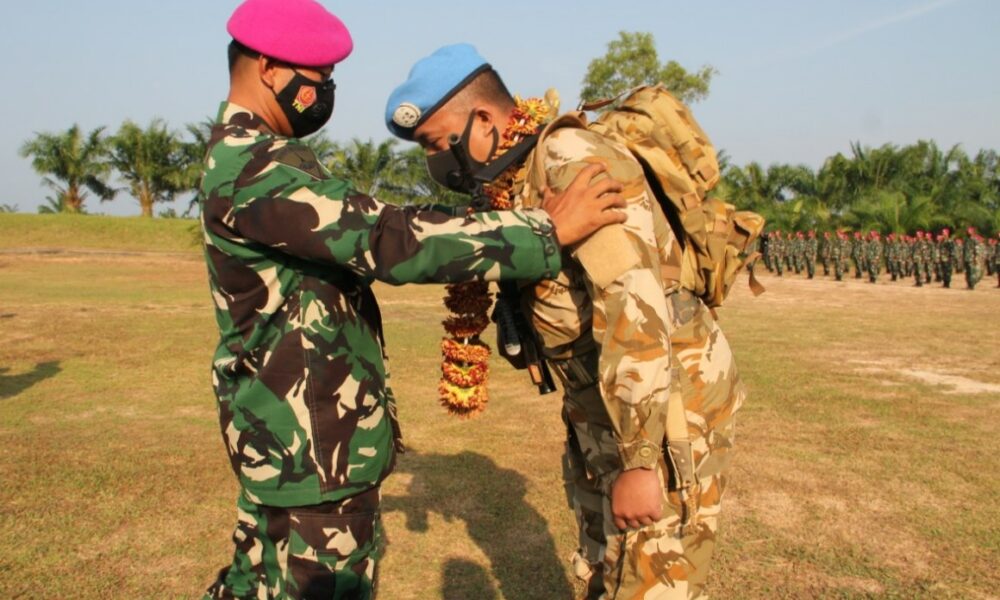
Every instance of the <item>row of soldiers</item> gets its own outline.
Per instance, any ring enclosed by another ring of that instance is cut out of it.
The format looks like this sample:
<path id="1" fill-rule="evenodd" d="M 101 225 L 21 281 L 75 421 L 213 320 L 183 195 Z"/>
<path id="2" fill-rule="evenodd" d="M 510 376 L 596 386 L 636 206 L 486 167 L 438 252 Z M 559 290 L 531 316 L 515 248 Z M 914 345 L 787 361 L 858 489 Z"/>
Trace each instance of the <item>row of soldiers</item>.
<path id="1" fill-rule="evenodd" d="M 825 232 L 821 240 L 813 230 L 807 233 L 771 231 L 761 238 L 760 247 L 765 267 L 780 277 L 785 272 L 806 273 L 809 279 L 814 279 L 817 264 L 821 264 L 826 277 L 833 273 L 838 282 L 849 274 L 853 262 L 856 280 L 867 276 L 870 282 L 875 283 L 884 270 L 890 274 L 892 282 L 913 276 L 917 287 L 936 281 L 949 288 L 954 273 L 964 274 L 968 289 L 973 289 L 984 276 L 997 276 L 997 287 L 1000 287 L 1000 235 L 985 239 L 970 227 L 965 238 L 952 237 L 950 230 L 945 228 L 936 237 L 932 232 L 917 231 L 913 236 L 902 234 L 890 234 L 884 237 L 878 231 L 872 231 L 867 235 L 856 231 L 851 237 L 845 231 Z"/>

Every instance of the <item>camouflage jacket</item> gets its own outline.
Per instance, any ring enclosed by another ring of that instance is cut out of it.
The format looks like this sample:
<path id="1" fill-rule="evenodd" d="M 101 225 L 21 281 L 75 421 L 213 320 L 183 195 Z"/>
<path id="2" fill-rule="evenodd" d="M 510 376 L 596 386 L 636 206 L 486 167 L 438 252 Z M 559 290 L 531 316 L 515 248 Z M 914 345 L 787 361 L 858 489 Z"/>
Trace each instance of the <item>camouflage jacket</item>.
<path id="1" fill-rule="evenodd" d="M 596 378 L 617 438 L 623 468 L 654 467 L 665 439 L 666 412 L 670 383 L 670 336 L 672 318 L 666 294 L 677 290 L 681 266 L 681 249 L 644 176 L 642 167 L 628 150 L 595 133 L 583 129 L 565 128 L 553 132 L 535 152 L 544 152 L 545 183 L 554 190 L 564 190 L 583 167 L 599 162 L 607 165 L 609 174 L 622 183 L 627 201 L 626 224 L 605 228 L 574 249 L 556 279 L 537 283 L 524 291 L 525 308 L 549 358 L 566 358 L 597 350 L 599 354 Z M 528 183 L 516 198 L 520 206 L 531 206 L 539 195 Z"/>
<path id="2" fill-rule="evenodd" d="M 457 218 L 436 210 L 389 206 L 353 191 L 350 184 L 332 176 L 303 142 L 274 135 L 260 118 L 236 105 L 223 103 L 217 125 L 213 128 L 200 192 L 206 256 L 220 337 L 212 371 L 221 428 L 234 473 L 254 503 L 294 507 L 341 499 L 377 485 L 392 469 L 398 432 L 376 301 L 369 285 L 375 279 L 395 284 L 505 278 L 534 279 L 555 276 L 562 263 L 551 222 L 543 211 L 490 212 Z"/>
<path id="3" fill-rule="evenodd" d="M 940 264 L 951 264 L 953 267 L 956 261 L 955 250 L 955 242 L 950 238 L 945 238 L 938 242 L 939 248 L 938 257 Z"/>
<path id="4" fill-rule="evenodd" d="M 819 240 L 815 238 L 806 238 L 803 243 L 804 245 L 804 253 L 806 258 L 815 261 L 818 254 Z"/>
<path id="5" fill-rule="evenodd" d="M 973 265 L 982 262 L 985 254 L 984 244 L 976 238 L 968 237 L 965 241 L 963 251 L 963 260 L 966 265 Z"/>
<path id="6" fill-rule="evenodd" d="M 864 252 L 864 256 L 869 262 L 882 260 L 883 255 L 883 243 L 881 239 L 876 238 L 872 238 L 865 243 Z"/>

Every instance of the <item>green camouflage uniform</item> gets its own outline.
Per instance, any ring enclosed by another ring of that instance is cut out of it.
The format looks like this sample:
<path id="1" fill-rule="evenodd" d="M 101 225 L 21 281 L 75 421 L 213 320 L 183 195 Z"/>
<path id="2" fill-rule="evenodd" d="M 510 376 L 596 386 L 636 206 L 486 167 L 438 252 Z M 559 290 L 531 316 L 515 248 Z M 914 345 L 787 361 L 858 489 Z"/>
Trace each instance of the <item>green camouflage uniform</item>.
<path id="1" fill-rule="evenodd" d="M 994 244 L 993 256 L 993 260 L 994 272 L 998 278 L 998 283 L 997 287 L 1000 287 L 1000 241 Z"/>
<path id="2" fill-rule="evenodd" d="M 870 283 L 876 283 L 881 272 L 883 257 L 883 249 L 882 240 L 877 237 L 872 237 L 865 243 L 864 252 L 864 260 L 867 268 Z"/>
<path id="3" fill-rule="evenodd" d="M 855 278 L 859 280 L 862 276 L 862 272 L 866 270 L 864 264 L 864 241 L 857 237 L 851 238 L 850 254 L 851 258 L 854 263 L 855 271 Z"/>
<path id="4" fill-rule="evenodd" d="M 815 275 L 815 269 L 818 256 L 818 251 L 819 241 L 814 237 L 807 237 L 803 242 L 803 251 L 806 271 L 809 279 L 813 279 Z"/>
<path id="5" fill-rule="evenodd" d="M 828 237 L 825 236 L 820 247 L 820 258 L 823 266 L 824 276 L 830 276 L 830 267 L 832 260 L 832 248 L 836 241 L 836 238 Z"/>
<path id="6" fill-rule="evenodd" d="M 964 247 L 964 261 L 966 282 L 969 289 L 974 289 L 983 276 L 984 258 L 984 245 L 980 239 L 970 236 L 965 240 Z"/>
<path id="7" fill-rule="evenodd" d="M 943 237 L 938 243 L 938 251 L 939 269 L 944 288 L 950 288 L 953 273 L 955 265 L 955 245 L 954 240 L 949 237 Z"/>
<path id="8" fill-rule="evenodd" d="M 912 259 L 914 270 L 914 275 L 917 287 L 922 287 L 927 276 L 927 254 L 925 249 L 927 241 L 922 237 L 915 240 L 912 246 Z"/>
<path id="9" fill-rule="evenodd" d="M 886 256 L 886 265 L 892 281 L 898 280 L 900 266 L 899 261 L 899 238 L 894 236 L 891 238 L 886 240 L 885 248 Z"/>
<path id="10" fill-rule="evenodd" d="M 375 567 L 380 551 L 379 485 L 393 468 L 400 438 L 382 340 L 379 310 L 370 285 L 376 279 L 394 284 L 506 278 L 536 279 L 555 275 L 562 263 L 550 221 L 543 211 L 484 213 L 457 219 L 436 211 L 386 206 L 353 190 L 349 183 L 332 177 L 303 142 L 273 134 L 259 117 L 238 106 L 224 103 L 211 137 L 200 193 L 206 255 L 220 338 L 211 368 L 223 440 L 240 487 L 234 558 L 208 592 L 207 598 L 369 598 L 374 595 Z"/>
<path id="11" fill-rule="evenodd" d="M 844 273 L 849 269 L 848 258 L 849 251 L 848 246 L 849 242 L 843 239 L 838 236 L 832 240 L 831 249 L 831 259 L 833 263 L 836 281 L 842 281 Z"/>
<path id="12" fill-rule="evenodd" d="M 938 282 L 942 281 L 942 277 L 940 261 L 939 244 L 937 240 L 931 237 L 928 241 L 929 255 L 930 253 L 931 274 L 933 272 L 934 280 Z"/>
<path id="13" fill-rule="evenodd" d="M 772 256 L 772 262 L 776 275 L 781 277 L 785 268 L 785 261 L 786 243 L 780 232 L 769 240 L 769 250 Z"/>
<path id="14" fill-rule="evenodd" d="M 990 239 L 986 246 L 986 261 L 987 275 L 992 276 L 998 273 L 997 268 L 998 257 L 997 250 L 997 239 Z"/>
<path id="15" fill-rule="evenodd" d="M 903 252 L 903 269 L 904 277 L 909 277 L 913 276 L 915 269 L 914 257 L 916 241 L 914 238 L 910 238 L 905 241 L 902 252 Z"/>
<path id="16" fill-rule="evenodd" d="M 797 274 L 801 273 L 802 263 L 801 242 L 795 234 L 791 233 L 788 236 L 786 258 L 787 256 L 787 261 L 786 265 L 789 271 L 793 270 Z"/>
<path id="17" fill-rule="evenodd" d="M 681 250 L 643 174 L 642 167 L 627 150 L 594 133 L 579 129 L 560 129 L 544 140 L 546 183 L 554 190 L 564 189 L 581 169 L 597 160 L 606 164 L 612 177 L 623 183 L 628 204 L 626 224 L 603 229 L 575 250 L 556 279 L 524 288 L 524 309 L 564 387 L 563 415 L 568 434 L 564 467 L 566 494 L 579 524 L 579 549 L 573 561 L 576 575 L 589 582 L 589 598 L 637 599 L 642 598 L 688 599 L 701 597 L 714 549 L 721 500 L 724 494 L 729 450 L 733 440 L 733 417 L 745 397 L 727 341 L 704 304 L 679 288 Z M 664 487 L 664 519 L 637 531 L 618 531 L 611 516 L 610 489 L 622 469 L 655 468 Z M 672 387 L 683 395 L 700 489 L 695 495 L 700 505 L 689 526 L 681 528 L 682 502 L 670 484 L 672 468 L 665 452 L 667 400 Z M 531 206 L 539 196 L 529 183 L 518 195 L 518 204 Z"/>

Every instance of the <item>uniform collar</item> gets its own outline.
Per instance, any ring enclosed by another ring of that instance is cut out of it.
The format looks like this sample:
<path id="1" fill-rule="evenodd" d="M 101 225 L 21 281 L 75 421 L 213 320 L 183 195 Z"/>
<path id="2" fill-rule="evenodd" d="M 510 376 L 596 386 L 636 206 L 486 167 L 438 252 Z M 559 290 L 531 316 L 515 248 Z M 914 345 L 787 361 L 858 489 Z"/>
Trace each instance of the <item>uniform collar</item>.
<path id="1" fill-rule="evenodd" d="M 221 104 L 217 118 L 217 123 L 241 127 L 249 132 L 257 132 L 272 135 L 276 135 L 261 117 L 246 108 L 231 102 L 226 101 Z"/>

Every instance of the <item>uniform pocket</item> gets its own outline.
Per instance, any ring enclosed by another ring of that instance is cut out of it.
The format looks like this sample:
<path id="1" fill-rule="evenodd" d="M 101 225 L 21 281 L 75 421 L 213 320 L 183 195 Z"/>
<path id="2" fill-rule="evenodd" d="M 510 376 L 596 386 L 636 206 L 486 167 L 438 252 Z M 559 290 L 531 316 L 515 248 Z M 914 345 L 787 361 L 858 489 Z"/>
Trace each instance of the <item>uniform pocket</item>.
<path id="1" fill-rule="evenodd" d="M 312 507 L 289 509 L 288 569 L 286 575 L 286 586 L 293 598 L 321 598 L 367 599 L 372 597 L 375 584 L 376 564 L 382 553 L 383 540 L 379 509 L 379 489 L 373 489 L 340 502 Z"/>

